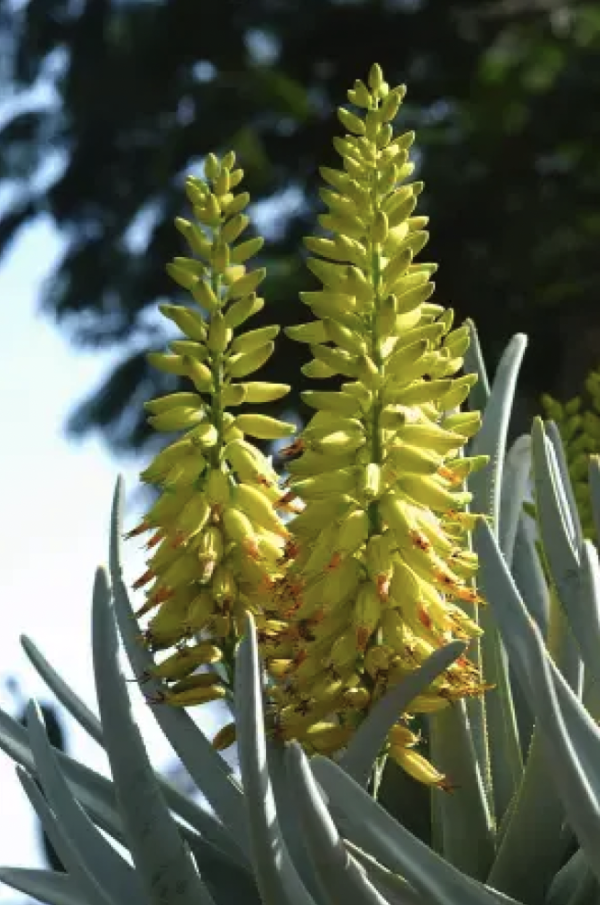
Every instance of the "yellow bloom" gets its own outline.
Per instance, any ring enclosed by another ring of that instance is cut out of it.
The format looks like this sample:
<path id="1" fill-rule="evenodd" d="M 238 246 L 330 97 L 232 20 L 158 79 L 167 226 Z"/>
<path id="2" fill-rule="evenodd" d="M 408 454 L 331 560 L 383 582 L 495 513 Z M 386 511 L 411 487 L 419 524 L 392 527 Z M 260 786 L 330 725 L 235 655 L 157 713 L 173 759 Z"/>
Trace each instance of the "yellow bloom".
<path id="1" fill-rule="evenodd" d="M 256 594 L 284 574 L 280 562 L 287 533 L 275 504 L 285 495 L 268 460 L 243 436 L 277 437 L 290 435 L 295 427 L 253 412 L 236 418 L 225 411 L 226 405 L 267 401 L 283 397 L 290 387 L 262 382 L 237 382 L 259 369 L 272 353 L 278 326 L 262 327 L 234 337 L 234 331 L 263 306 L 255 291 L 266 275 L 263 269 L 247 270 L 246 261 L 260 250 L 263 240 L 257 237 L 235 244 L 250 222 L 242 212 L 249 199 L 246 193 L 233 194 L 243 175 L 230 151 L 221 161 L 214 155 L 207 156 L 204 180 L 190 176 L 185 185 L 196 223 L 178 217 L 176 225 L 187 241 L 192 257 L 177 257 L 167 268 L 176 283 L 191 294 L 192 306 L 163 305 L 160 311 L 181 329 L 183 337 L 170 343 L 170 353 L 153 353 L 148 357 L 152 364 L 189 382 L 184 390 L 146 403 L 152 426 L 159 431 L 184 431 L 185 435 L 161 452 L 142 474 L 142 479 L 159 487 L 161 495 L 131 536 L 153 529 L 147 570 L 134 586 L 145 589 L 146 600 L 137 614 L 152 614 L 143 638 L 155 650 L 179 649 L 156 667 L 155 675 L 175 684 L 162 697 L 174 706 L 187 706 L 216 699 L 226 693 L 219 674 L 194 673 L 198 667 L 219 661 L 230 671 L 243 613 L 251 600 L 256 613 Z M 192 646 L 187 639 L 202 631 L 203 641 Z"/>
<path id="2" fill-rule="evenodd" d="M 295 552 L 284 580 L 277 580 L 273 596 L 285 623 L 272 643 L 293 644 L 293 657 L 270 660 L 275 720 L 284 738 L 297 738 L 309 750 L 331 753 L 346 745 L 354 729 L 388 686 L 419 666 L 436 649 L 455 638 L 471 638 L 480 632 L 462 609 L 462 602 L 476 603 L 480 599 L 471 581 L 478 565 L 464 538 L 478 516 L 459 512 L 472 498 L 462 485 L 468 473 L 486 464 L 486 458 L 461 459 L 461 449 L 481 424 L 479 413 L 455 411 L 474 384 L 472 375 L 457 377 L 469 339 L 467 328 L 452 329 L 452 312 L 430 302 L 434 265 L 414 262 L 427 241 L 426 218 L 412 215 L 423 183 L 405 183 L 413 168 L 407 156 L 414 134 L 394 136 L 392 125 L 406 88 L 389 89 L 378 66 L 372 67 L 367 85 L 358 81 L 348 98 L 363 111 L 339 110 L 339 117 L 348 134 L 334 141 L 344 169 L 321 168 L 328 187 L 320 193 L 329 211 L 318 219 L 328 234 L 304 240 L 311 254 L 307 265 L 324 287 L 301 295 L 316 319 L 285 331 L 294 340 L 308 344 L 313 360 L 302 371 L 316 379 L 343 378 L 340 390 L 321 389 L 304 393 L 304 399 L 316 412 L 289 453 L 290 488 L 307 505 L 289 525 Z M 463 658 L 413 702 L 412 711 L 432 712 L 447 705 L 449 699 L 482 691 L 476 668 Z M 400 728 L 390 736 L 390 754 L 419 781 L 444 786 L 444 777 L 399 739 Z M 334 682 L 340 687 L 332 698 L 324 691 Z"/>

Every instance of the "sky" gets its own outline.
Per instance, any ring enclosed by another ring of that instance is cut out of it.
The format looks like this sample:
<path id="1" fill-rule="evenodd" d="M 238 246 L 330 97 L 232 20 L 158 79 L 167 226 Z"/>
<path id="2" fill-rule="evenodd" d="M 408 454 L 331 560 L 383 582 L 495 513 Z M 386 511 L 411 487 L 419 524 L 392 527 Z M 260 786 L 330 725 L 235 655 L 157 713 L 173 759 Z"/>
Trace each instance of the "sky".
<path id="1" fill-rule="evenodd" d="M 75 402 L 94 386 L 109 367 L 111 354 L 75 352 L 53 321 L 39 313 L 43 281 L 61 251 L 61 242 L 49 223 L 42 220 L 24 230 L 0 266 L 0 334 L 2 338 L 2 362 L 0 368 L 0 411 L 2 415 L 1 472 L 4 476 L 0 530 L 0 592 L 2 603 L 3 639 L 0 663 L 0 706 L 15 716 L 21 706 L 5 687 L 8 676 L 17 677 L 24 699 L 53 700 L 20 647 L 20 634 L 30 635 L 51 663 L 86 702 L 96 711 L 90 643 L 91 593 L 96 566 L 106 562 L 111 498 L 117 474 L 122 471 L 131 497 L 142 462 L 115 462 L 97 436 L 75 443 L 64 438 L 64 423 Z M 35 831 L 35 822 L 15 774 L 14 764 L 0 751 L 0 787 L 2 791 L 2 813 L 0 823 L 0 864 L 6 866 L 45 866 Z M 134 685 L 135 709 L 156 765 L 171 763 L 171 750 Z M 69 753 L 106 774 L 106 757 L 70 717 L 65 717 Z M 130 541 L 126 550 L 126 575 L 130 582 L 144 570 L 141 543 Z M 19 896 L 0 886 L 0 901 L 17 901 Z M 132 527 L 140 512 L 128 505 L 126 524 Z"/>

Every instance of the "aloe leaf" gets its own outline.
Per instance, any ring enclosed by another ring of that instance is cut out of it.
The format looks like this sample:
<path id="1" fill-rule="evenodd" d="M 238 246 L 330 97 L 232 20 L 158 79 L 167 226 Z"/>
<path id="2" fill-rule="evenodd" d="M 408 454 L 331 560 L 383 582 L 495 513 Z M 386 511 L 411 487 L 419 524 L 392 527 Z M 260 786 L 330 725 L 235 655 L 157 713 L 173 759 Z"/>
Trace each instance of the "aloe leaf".
<path id="1" fill-rule="evenodd" d="M 96 824 L 114 837 L 117 841 L 124 842 L 121 820 L 116 806 L 114 792 L 110 781 L 59 751 L 54 751 L 60 766 L 75 796 L 92 816 Z M 36 764 L 29 746 L 25 728 L 0 709 L 0 747 L 11 758 L 26 768 L 29 773 L 36 774 Z"/>
<path id="2" fill-rule="evenodd" d="M 99 744 L 103 745 L 101 724 L 95 715 L 77 695 L 54 668 L 49 663 L 34 642 L 26 636 L 22 636 L 21 641 L 24 649 L 33 665 L 60 702 L 80 724 Z M 157 780 L 169 806 L 173 811 L 215 844 L 223 846 L 223 839 L 225 832 L 217 820 L 208 812 L 182 793 L 163 777 L 156 773 Z"/>
<path id="3" fill-rule="evenodd" d="M 235 703 L 237 722 L 238 756 L 247 805 L 246 815 L 256 880 L 264 905 L 315 905 L 315 901 L 303 884 L 290 858 L 279 826 L 273 793 L 268 770 L 263 705 L 262 672 L 260 667 L 256 634 L 252 617 L 248 614 L 245 634 L 237 650 L 235 676 Z"/>
<path id="4" fill-rule="evenodd" d="M 68 874 L 45 870 L 38 870 L 6 867 L 8 868 L 0 868 L 0 882 L 5 884 L 35 899 L 46 902 L 50 905 L 82 905 L 82 898 L 81 893 L 72 879 Z"/>
<path id="5" fill-rule="evenodd" d="M 544 637 L 548 636 L 550 605 L 548 589 L 540 563 L 533 536 L 534 526 L 527 523 L 528 516 L 521 515 L 518 525 L 512 559 L 511 572 L 518 588 L 530 614 L 536 621 Z M 509 663 L 509 672 L 513 701 L 522 753 L 524 757 L 529 747 L 533 731 L 533 715 L 525 694 L 519 682 L 515 680 L 513 667 Z M 506 823 L 506 811 L 499 828 L 499 834 Z"/>
<path id="6" fill-rule="evenodd" d="M 580 890 L 587 885 L 588 878 L 593 875 L 589 868 L 583 851 L 579 848 L 556 874 L 549 889 L 544 905 L 574 905 L 574 901 Z M 595 902 L 594 898 L 590 896 L 588 901 Z"/>
<path id="7" fill-rule="evenodd" d="M 224 831 L 212 840 L 243 868 L 248 866 L 249 843 L 245 820 L 244 796 L 231 767 L 219 754 L 187 713 L 180 709 L 162 705 L 152 707 L 154 717 L 193 780 L 221 819 Z M 154 664 L 153 656 L 139 643 L 137 623 L 122 576 L 120 536 L 121 532 L 123 496 L 123 482 L 119 478 L 115 490 L 111 523 L 110 566 L 115 612 L 121 636 L 133 670 L 136 675 L 146 674 Z M 156 694 L 161 688 L 160 684 L 151 679 L 145 684 L 150 694 Z"/>
<path id="8" fill-rule="evenodd" d="M 596 548 L 591 541 L 585 540 L 581 549 L 577 588 L 574 588 L 573 594 L 565 605 L 569 624 L 577 641 L 580 653 L 586 668 L 597 682 L 600 678 L 600 665 L 598 653 L 600 649 L 600 565 Z"/>
<path id="9" fill-rule="evenodd" d="M 523 764 L 506 658 L 496 627 L 488 612 L 482 608 L 479 612 L 479 622 L 485 633 L 480 640 L 483 673 L 486 679 L 496 689 L 484 699 L 485 721 L 488 739 L 494 805 L 498 820 L 502 817 L 517 789 L 522 776 Z M 527 343 L 527 337 L 518 333 L 510 341 L 499 362 L 483 417 L 481 429 L 473 440 L 471 455 L 490 455 L 490 464 L 485 468 L 469 477 L 469 487 L 473 494 L 472 509 L 490 518 L 495 532 L 499 537 L 501 530 L 501 493 L 508 429 L 515 393 L 517 378 Z M 481 770 L 487 765 L 480 763 Z"/>
<path id="10" fill-rule="evenodd" d="M 53 749 L 59 765 L 75 797 L 79 801 L 96 824 L 120 843 L 125 844 L 125 838 L 112 782 L 57 749 Z M 28 772 L 36 775 L 36 765 L 28 742 L 27 733 L 24 727 L 0 709 L 0 747 L 11 758 L 25 767 Z M 209 841 L 215 818 L 206 812 L 207 821 L 205 838 L 201 838 L 198 834 L 184 825 L 179 825 L 180 831 L 190 846 L 201 869 L 217 869 L 221 867 L 231 872 L 239 868 L 217 847 Z"/>
<path id="11" fill-rule="evenodd" d="M 464 702 L 460 701 L 429 717 L 430 757 L 435 766 L 447 776 L 450 783 L 458 788 L 456 794 L 435 795 L 439 832 L 441 837 L 438 851 L 452 864 L 464 873 L 481 880 L 487 876 L 494 854 L 494 829 L 473 744 Z"/>
<path id="12" fill-rule="evenodd" d="M 564 854 L 564 843 L 561 838 L 561 830 L 564 819 L 564 809 L 560 799 L 556 797 L 552 778 L 539 734 L 535 732 L 530 746 L 522 783 L 508 815 L 497 854 L 487 879 L 488 884 L 528 903 L 542 903 L 549 884 L 559 865 Z"/>
<path id="13" fill-rule="evenodd" d="M 566 495 L 552 443 L 546 436 L 541 419 L 536 418 L 532 430 L 532 443 L 536 492 L 536 506 L 545 559 L 558 600 L 552 608 L 550 630 L 556 636 L 548 639 L 556 648 L 556 658 L 562 671 L 572 686 L 580 691 L 582 682 L 582 670 L 580 656 L 585 643 L 586 621 L 578 607 L 580 599 L 579 553 Z"/>
<path id="14" fill-rule="evenodd" d="M 413 699 L 464 652 L 466 645 L 459 641 L 454 641 L 432 654 L 423 665 L 414 671 L 386 693 L 359 727 L 339 761 L 339 765 L 358 782 L 366 786 L 371 775 L 375 761 L 381 750 L 391 728 Z"/>
<path id="15" fill-rule="evenodd" d="M 344 845 L 357 862 L 362 865 L 374 886 L 384 895 L 389 905 L 427 905 L 424 899 L 408 884 L 404 878 L 386 869 L 373 858 L 349 840 L 345 839 Z"/>
<path id="16" fill-rule="evenodd" d="M 326 903 L 334 905 L 347 901 L 357 905 L 385 905 L 385 901 L 369 881 L 364 872 L 347 852 L 317 787 L 302 749 L 296 742 L 288 745 L 286 757 L 288 773 L 296 795 L 297 809 L 304 832 L 307 847 Z"/>
<path id="17" fill-rule="evenodd" d="M 569 522 L 570 516 L 552 445 L 545 435 L 542 419 L 535 418 L 532 430 L 532 446 L 538 520 L 544 550 L 552 577 L 561 601 L 566 607 L 566 601 L 572 598 L 577 591 L 579 562 L 578 554 L 573 542 L 573 529 Z"/>
<path id="18" fill-rule="evenodd" d="M 547 637 L 550 615 L 550 601 L 548 589 L 534 541 L 534 527 L 526 521 L 529 517 L 521 516 L 516 537 L 511 571 L 525 603 L 529 613 L 536 622 L 543 636 Z"/>
<path id="19" fill-rule="evenodd" d="M 319 894 L 314 872 L 304 840 L 304 835 L 301 825 L 297 819 L 295 795 L 290 783 L 285 762 L 285 746 L 279 740 L 267 738 L 267 764 L 277 810 L 279 825 L 289 853 L 304 885 L 313 897 L 318 900 Z"/>
<path id="20" fill-rule="evenodd" d="M 93 875 L 84 861 L 78 849 L 77 841 L 69 837 L 58 821 L 32 776 L 20 767 L 17 767 L 17 775 L 29 799 L 41 822 L 43 828 L 49 840 L 69 874 L 78 888 L 80 893 L 87 901 L 87 905 L 120 905 L 119 900 L 112 898 L 109 893 L 97 880 Z"/>
<path id="21" fill-rule="evenodd" d="M 36 670 L 59 701 L 86 731 L 98 744 L 103 745 L 101 723 L 95 715 L 49 663 L 31 639 L 23 634 L 21 641 L 23 649 Z"/>
<path id="22" fill-rule="evenodd" d="M 41 713 L 35 703 L 31 702 L 27 709 L 27 728 L 42 790 L 62 829 L 67 836 L 77 842 L 77 848 L 85 863 L 110 898 L 118 902 L 123 894 L 132 905 L 143 905 L 145 898 L 138 875 L 97 829 L 73 795 L 58 765 L 47 737 Z"/>
<path id="23" fill-rule="evenodd" d="M 568 821 L 586 854 L 589 864 L 597 877 L 600 873 L 597 855 L 600 840 L 600 731 L 548 655 L 538 628 L 528 615 L 492 534 L 484 523 L 477 529 L 485 559 L 482 566 L 495 588 L 495 595 L 490 600 L 506 644 L 524 687 L 528 688 L 539 731 L 543 737 L 553 784 L 562 800 Z"/>
<path id="24" fill-rule="evenodd" d="M 564 492 L 564 499 L 568 512 L 573 533 L 573 538 L 576 548 L 580 547 L 584 538 L 582 527 L 577 504 L 574 494 L 567 461 L 563 442 L 558 428 L 554 421 L 548 421 L 545 426 L 546 434 L 552 444 L 561 486 Z"/>
<path id="25" fill-rule="evenodd" d="M 471 390 L 469 400 L 471 409 L 483 411 L 487 403 L 490 393 L 489 381 L 481 348 L 477 331 L 474 322 L 469 319 L 466 322 L 470 331 L 470 344 L 464 355 L 464 369 L 465 373 L 475 373 L 478 377 L 478 381 Z"/>
<path id="26" fill-rule="evenodd" d="M 106 576 L 103 570 L 98 570 L 94 589 L 92 646 L 95 678 L 105 743 L 129 849 L 149 899 L 159 905 L 165 901 L 175 905 L 193 905 L 197 902 L 212 905 L 214 901 L 199 877 L 189 851 L 179 833 L 156 781 L 138 726 L 132 721 L 130 699 L 119 661 L 118 638 Z"/>
<path id="27" fill-rule="evenodd" d="M 498 535 L 501 549 L 509 567 L 512 562 L 517 533 L 522 511 L 522 504 L 526 495 L 531 469 L 531 438 L 527 434 L 518 438 L 509 449 L 504 466 L 502 477 L 499 530 Z"/>
<path id="28" fill-rule="evenodd" d="M 368 852 L 392 872 L 401 874 L 429 905 L 448 905 L 455 902 L 461 905 L 496 905 L 500 902 L 514 901 L 501 896 L 477 881 L 466 876 L 435 853 L 394 820 L 343 770 L 336 764 L 320 755 L 311 760 L 312 772 L 335 808 L 343 813 L 352 831 L 352 841 Z"/>
<path id="29" fill-rule="evenodd" d="M 590 494 L 592 506 L 593 519 L 597 535 L 600 536 L 600 456 L 594 455 L 589 457 L 589 478 Z"/>
<path id="30" fill-rule="evenodd" d="M 499 531 L 500 519 L 501 482 L 503 471 L 509 422 L 514 400 L 517 378 L 527 343 L 527 338 L 521 334 L 516 334 L 511 340 L 505 350 L 498 365 L 492 386 L 490 395 L 484 410 L 481 428 L 472 442 L 472 455 L 490 455 L 490 462 L 488 466 L 470 476 L 469 487 L 473 494 L 472 510 L 485 514 L 491 519 L 497 534 Z"/>

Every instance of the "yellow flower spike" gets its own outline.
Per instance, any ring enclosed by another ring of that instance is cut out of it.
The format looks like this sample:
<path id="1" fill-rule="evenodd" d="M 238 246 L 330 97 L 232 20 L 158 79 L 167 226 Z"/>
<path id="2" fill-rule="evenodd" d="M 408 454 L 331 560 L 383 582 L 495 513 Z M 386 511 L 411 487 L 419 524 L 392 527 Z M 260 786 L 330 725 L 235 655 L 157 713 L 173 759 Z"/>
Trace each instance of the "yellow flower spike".
<path id="1" fill-rule="evenodd" d="M 190 381 L 184 391 L 149 402 L 150 423 L 158 430 L 185 431 L 184 437 L 158 455 L 143 473 L 143 479 L 161 486 L 163 494 L 130 536 L 156 529 L 148 548 L 158 546 L 136 588 L 145 588 L 146 601 L 138 611 L 140 615 L 154 611 L 144 635 L 147 644 L 158 651 L 182 644 L 192 633 L 203 632 L 204 654 L 175 653 L 161 664 L 165 678 L 184 680 L 184 684 L 171 689 L 164 699 L 176 706 L 188 706 L 223 696 L 223 688 L 212 679 L 186 678 L 195 663 L 214 662 L 223 652 L 228 670 L 248 605 L 260 616 L 256 601 L 271 602 L 265 593 L 282 574 L 281 555 L 260 553 L 259 540 L 275 549 L 274 536 L 288 534 L 272 502 L 282 499 L 275 472 L 260 451 L 244 440 L 244 434 L 287 436 L 296 428 L 258 414 L 245 416 L 240 426 L 224 406 L 281 399 L 289 387 L 261 382 L 234 385 L 230 381 L 258 370 L 271 354 L 279 326 L 263 327 L 246 333 L 236 342 L 234 331 L 265 305 L 255 291 L 266 275 L 263 268 L 250 268 L 249 261 L 263 246 L 259 236 L 235 244 L 250 222 L 243 212 L 249 201 L 248 193 L 235 194 L 244 172 L 233 169 L 235 158 L 231 153 L 221 160 L 212 154 L 205 159 L 205 179 L 189 178 L 185 186 L 197 223 L 179 217 L 175 225 L 186 240 L 192 256 L 174 258 L 167 268 L 176 283 L 191 294 L 191 307 L 164 305 L 161 310 L 184 334 L 169 345 L 173 354 L 151 353 L 148 360 L 159 369 Z M 266 492 L 258 521 L 245 511 L 232 518 L 232 500 L 235 488 L 244 479 L 254 482 Z"/>
<path id="2" fill-rule="evenodd" d="M 337 392 L 306 391 L 303 398 L 316 411 L 292 449 L 299 456 L 289 463 L 290 488 L 306 506 L 290 523 L 297 556 L 280 588 L 283 615 L 298 634 L 306 631 L 292 669 L 275 678 L 274 713 L 291 706 L 281 687 L 293 694 L 321 695 L 330 668 L 342 683 L 342 698 L 331 712 L 317 715 L 319 698 L 311 698 L 305 718 L 285 716 L 285 737 L 296 737 L 312 752 L 308 727 L 338 714 L 349 734 L 399 673 L 390 668 L 395 655 L 410 673 L 443 643 L 478 630 L 459 619 L 453 599 L 479 601 L 475 588 L 464 584 L 476 572 L 476 560 L 461 558 L 466 549 L 465 536 L 479 516 L 459 511 L 471 498 L 460 486 L 468 474 L 486 461 L 461 459 L 458 453 L 481 424 L 478 413 L 452 411 L 464 401 L 473 383 L 471 374 L 456 378 L 468 340 L 468 329 L 452 330 L 452 312 L 432 303 L 434 265 L 414 261 L 428 240 L 427 219 L 413 214 L 423 183 L 405 184 L 414 167 L 407 157 L 415 133 L 394 137 L 392 123 L 400 109 L 405 87 L 390 88 L 376 64 L 370 71 L 368 83 L 356 82 L 348 97 L 363 113 L 340 109 L 338 116 L 349 134 L 333 141 L 343 167 L 320 169 L 327 186 L 319 195 L 329 210 L 318 218 L 327 234 L 305 240 L 313 256 L 306 263 L 324 288 L 301 295 L 317 320 L 285 330 L 292 339 L 309 344 L 313 360 L 301 370 L 317 380 L 339 375 L 351 379 Z M 481 688 L 472 665 L 463 657 L 452 674 L 457 697 Z M 449 704 L 435 682 L 419 702 L 429 713 Z M 444 779 L 413 758 L 405 767 L 424 782 L 441 783 Z"/>

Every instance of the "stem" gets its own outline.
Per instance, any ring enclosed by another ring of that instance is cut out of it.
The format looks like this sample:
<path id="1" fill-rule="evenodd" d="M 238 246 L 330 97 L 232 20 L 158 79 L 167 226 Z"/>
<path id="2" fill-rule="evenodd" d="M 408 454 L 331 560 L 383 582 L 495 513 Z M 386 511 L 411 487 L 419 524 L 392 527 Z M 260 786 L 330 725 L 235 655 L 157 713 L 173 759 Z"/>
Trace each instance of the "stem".
<path id="1" fill-rule="evenodd" d="M 217 431 L 217 442 L 211 452 L 212 466 L 218 470 L 220 466 L 223 443 L 223 408 L 222 403 L 223 381 L 223 356 L 221 352 L 216 352 L 211 355 L 212 364 L 214 391 L 212 397 L 213 402 L 212 409 L 213 423 Z M 211 288 L 219 299 L 221 284 L 221 275 L 211 270 Z M 220 230 L 215 230 L 213 240 L 218 241 Z"/>
<path id="2" fill-rule="evenodd" d="M 368 245 L 370 261 L 371 278 L 374 291 L 374 309 L 371 319 L 370 355 L 380 374 L 383 365 L 382 361 L 378 325 L 378 319 L 381 303 L 380 291 L 381 279 L 381 258 L 378 244 L 370 238 Z M 383 449 L 380 424 L 380 418 L 383 405 L 381 395 L 381 391 L 378 387 L 375 391 L 375 399 L 372 407 L 371 428 L 371 462 L 382 465 L 383 459 Z M 375 501 L 369 505 L 368 511 L 370 526 L 370 535 L 381 533 L 382 525 L 378 505 Z M 376 215 L 378 202 L 377 191 L 377 172 L 375 168 L 372 175 L 371 194 L 372 215 Z"/>

